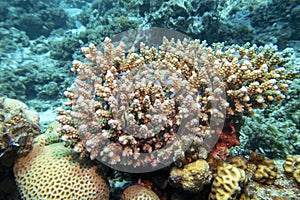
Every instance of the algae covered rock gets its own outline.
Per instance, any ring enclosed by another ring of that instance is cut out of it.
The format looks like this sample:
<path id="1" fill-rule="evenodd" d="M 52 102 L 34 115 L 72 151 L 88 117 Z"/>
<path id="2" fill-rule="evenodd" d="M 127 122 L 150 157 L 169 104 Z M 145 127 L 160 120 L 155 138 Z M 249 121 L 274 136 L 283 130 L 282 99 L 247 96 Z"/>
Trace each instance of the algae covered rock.
<path id="1" fill-rule="evenodd" d="M 31 144 L 33 139 L 40 133 L 39 123 L 39 118 L 37 112 L 30 110 L 27 105 L 22 102 L 18 100 L 7 98 L 0 98 L 0 159 L 2 159 L 7 155 L 12 152 L 16 152 L 20 154 L 26 153 L 30 150 L 32 146 Z"/>

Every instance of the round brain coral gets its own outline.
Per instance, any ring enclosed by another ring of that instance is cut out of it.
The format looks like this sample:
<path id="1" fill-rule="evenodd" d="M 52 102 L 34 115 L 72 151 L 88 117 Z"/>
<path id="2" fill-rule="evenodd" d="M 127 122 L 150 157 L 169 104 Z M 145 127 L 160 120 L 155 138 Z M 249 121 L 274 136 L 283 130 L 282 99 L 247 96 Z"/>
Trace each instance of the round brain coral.
<path id="1" fill-rule="evenodd" d="M 15 164 L 14 168 L 14 172 L 16 180 L 22 199 L 90 199 L 92 200 L 97 199 L 104 200 L 109 199 L 109 187 L 105 181 L 97 172 L 97 167 L 82 161 L 78 161 L 72 152 L 72 150 L 67 148 L 61 143 L 57 143 L 41 147 L 36 147 L 26 156 L 19 158 Z"/>
<path id="2" fill-rule="evenodd" d="M 143 186 L 139 185 L 133 185 L 131 186 L 130 186 L 123 192 L 121 200 L 159 200 L 159 197 L 151 190 Z"/>
<path id="3" fill-rule="evenodd" d="M 221 200 L 219 199 L 225 200 L 236 199 L 239 194 L 241 191 L 242 185 L 243 185 L 245 181 L 246 175 L 244 170 L 237 167 L 235 164 L 223 163 L 224 164 L 219 167 L 218 167 L 216 175 L 214 180 L 212 184 L 212 189 L 209 195 L 209 200 Z"/>

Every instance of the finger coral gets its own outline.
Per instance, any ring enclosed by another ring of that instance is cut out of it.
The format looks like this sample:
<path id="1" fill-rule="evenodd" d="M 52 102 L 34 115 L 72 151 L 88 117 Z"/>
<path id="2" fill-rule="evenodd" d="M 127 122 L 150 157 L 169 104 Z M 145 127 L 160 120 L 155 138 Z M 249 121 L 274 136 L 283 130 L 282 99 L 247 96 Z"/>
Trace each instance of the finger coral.
<path id="1" fill-rule="evenodd" d="M 73 61 L 73 67 L 72 71 L 79 74 L 74 84 L 64 93 L 70 101 L 66 103 L 69 109 L 58 109 L 58 115 L 57 119 L 61 124 L 60 132 L 63 140 L 69 142 L 76 152 L 80 152 L 82 157 L 88 153 L 91 159 L 97 159 L 115 167 L 120 165 L 133 172 L 139 167 L 150 167 L 165 166 L 180 158 L 184 159 L 185 155 L 193 155 L 193 160 L 203 157 L 200 148 L 205 140 L 214 134 L 214 130 L 210 130 L 210 122 L 218 127 L 226 116 L 252 115 L 253 109 L 282 100 L 294 73 L 289 67 L 289 61 L 293 52 L 289 49 L 279 52 L 276 46 L 268 45 L 261 47 L 247 44 L 243 46 L 225 46 L 218 43 L 209 48 L 205 42 L 184 40 L 176 42 L 165 38 L 159 48 L 149 47 L 142 43 L 139 50 L 132 48 L 126 53 L 125 44 L 121 43 L 115 47 L 109 38 L 105 38 L 104 52 L 98 51 L 93 43 L 81 49 L 89 62 Z M 227 148 L 239 144 L 237 138 L 235 143 L 222 147 Z M 186 151 L 191 149 L 192 153 L 186 153 Z"/>
<path id="2" fill-rule="evenodd" d="M 79 161 L 78 156 L 73 153 L 71 148 L 67 148 L 61 143 L 56 143 L 45 146 L 35 146 L 29 154 L 18 159 L 14 166 L 14 173 L 16 182 L 22 199 L 78 199 L 109 200 L 109 188 L 106 182 L 97 172 L 97 167 L 85 161 Z"/>

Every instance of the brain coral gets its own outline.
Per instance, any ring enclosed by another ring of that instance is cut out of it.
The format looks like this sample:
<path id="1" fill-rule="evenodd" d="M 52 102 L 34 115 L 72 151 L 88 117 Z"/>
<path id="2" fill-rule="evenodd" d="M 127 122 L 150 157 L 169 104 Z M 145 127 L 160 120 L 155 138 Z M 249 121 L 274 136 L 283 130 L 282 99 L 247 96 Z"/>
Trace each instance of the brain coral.
<path id="1" fill-rule="evenodd" d="M 72 150 L 67 148 L 61 143 L 56 143 L 46 146 L 37 146 L 26 156 L 22 157 L 15 162 L 14 171 L 17 185 L 21 195 L 21 198 L 26 200 L 29 199 L 97 199 L 104 200 L 109 199 L 109 188 L 105 181 L 97 172 L 97 167 L 87 163 L 76 160 L 77 157 L 72 154 Z"/>
<path id="2" fill-rule="evenodd" d="M 159 200 L 159 197 L 151 190 L 143 186 L 139 185 L 133 185 L 131 186 L 130 186 L 123 192 L 121 200 Z"/>
<path id="3" fill-rule="evenodd" d="M 217 200 L 221 199 L 223 200 L 236 199 L 237 195 L 239 194 L 241 190 L 241 186 L 245 180 L 245 175 L 246 177 L 245 171 L 239 168 L 234 164 L 232 164 L 224 163 L 223 165 L 218 168 L 217 173 L 212 185 L 212 189 L 210 194 L 209 196 L 209 200 Z"/>

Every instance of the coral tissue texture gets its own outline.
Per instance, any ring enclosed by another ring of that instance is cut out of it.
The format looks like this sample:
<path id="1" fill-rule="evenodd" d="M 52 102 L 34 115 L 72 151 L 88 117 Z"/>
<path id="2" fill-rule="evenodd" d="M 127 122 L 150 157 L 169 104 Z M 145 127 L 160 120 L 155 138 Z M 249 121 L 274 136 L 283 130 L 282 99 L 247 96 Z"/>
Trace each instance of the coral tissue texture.
<path id="1" fill-rule="evenodd" d="M 18 159 L 14 167 L 14 171 L 15 177 L 22 199 L 26 200 L 35 199 L 80 199 L 103 200 L 109 200 L 109 188 L 105 181 L 97 172 L 97 167 L 90 165 L 86 162 L 82 162 L 78 161 L 77 157 L 73 154 L 71 149 L 67 148 L 61 143 L 56 143 L 46 146 L 36 146 L 28 155 Z"/>
<path id="2" fill-rule="evenodd" d="M 122 195 L 121 200 L 159 200 L 159 197 L 151 190 L 143 186 L 137 185 L 132 185 L 125 189 L 125 190 Z"/>
<path id="3" fill-rule="evenodd" d="M 73 144 L 74 150 L 84 156 L 88 152 L 92 160 L 96 158 L 113 166 L 120 164 L 133 167 L 142 166 L 156 166 L 163 160 L 168 160 L 174 161 L 178 158 L 183 157 L 184 146 L 182 143 L 193 141 L 192 148 L 195 152 L 195 159 L 201 157 L 199 150 L 205 137 L 214 133 L 209 130 L 209 122 L 211 118 L 223 119 L 227 116 L 253 115 L 253 109 L 264 107 L 271 103 L 277 102 L 285 98 L 288 86 L 295 73 L 290 67 L 289 62 L 293 53 L 292 49 L 286 49 L 281 52 L 273 45 L 259 46 L 246 44 L 242 46 L 225 46 L 221 44 L 215 44 L 210 47 L 198 40 L 191 40 L 176 41 L 165 38 L 159 48 L 150 48 L 141 42 L 139 51 L 132 48 L 126 53 L 123 42 L 115 47 L 109 38 L 105 38 L 104 52 L 98 51 L 93 43 L 81 49 L 89 62 L 84 63 L 77 60 L 73 61 L 73 67 L 72 71 L 79 74 L 74 84 L 64 93 L 70 101 L 66 103 L 69 109 L 58 109 L 58 115 L 57 119 L 62 125 L 60 131 L 62 139 Z M 186 128 L 185 135 L 180 135 L 178 130 L 181 125 Z M 150 154 L 158 150 L 162 150 L 160 154 Z M 216 120 L 216 125 L 220 122 Z M 181 124 L 184 120 L 186 124 Z"/>

